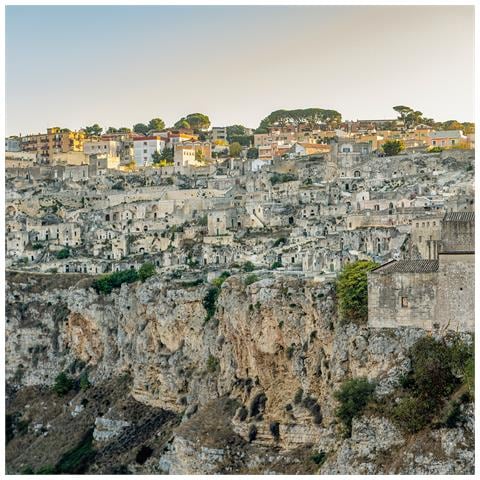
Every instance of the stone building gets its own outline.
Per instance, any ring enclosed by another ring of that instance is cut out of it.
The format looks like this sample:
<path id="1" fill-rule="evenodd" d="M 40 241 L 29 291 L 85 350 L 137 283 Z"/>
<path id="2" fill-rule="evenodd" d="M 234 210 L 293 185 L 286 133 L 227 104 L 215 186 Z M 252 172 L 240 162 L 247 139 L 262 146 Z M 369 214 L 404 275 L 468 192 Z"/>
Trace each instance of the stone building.
<path id="1" fill-rule="evenodd" d="M 442 221 L 442 234 L 438 259 L 391 261 L 368 273 L 368 323 L 370 327 L 385 328 L 393 328 L 404 326 L 423 328 L 427 330 L 446 330 L 473 331 L 475 322 L 474 315 L 474 284 L 475 280 L 474 239 L 474 212 L 455 212 L 446 214 Z"/>

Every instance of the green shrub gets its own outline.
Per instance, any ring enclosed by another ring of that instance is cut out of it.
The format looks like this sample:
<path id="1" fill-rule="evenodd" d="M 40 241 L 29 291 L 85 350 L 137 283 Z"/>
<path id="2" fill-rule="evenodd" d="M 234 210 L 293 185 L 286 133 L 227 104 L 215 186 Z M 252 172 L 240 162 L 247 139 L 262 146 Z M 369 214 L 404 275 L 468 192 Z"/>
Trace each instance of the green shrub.
<path id="1" fill-rule="evenodd" d="M 277 247 L 281 245 L 283 245 L 287 243 L 287 238 L 285 237 L 279 237 L 273 244 L 273 248 Z"/>
<path id="2" fill-rule="evenodd" d="M 437 146 L 430 148 L 428 151 L 432 153 L 438 153 L 443 151 L 443 148 L 439 147 L 440 146 Z"/>
<path id="3" fill-rule="evenodd" d="M 155 265 L 149 262 L 145 262 L 140 268 L 138 272 L 138 275 L 141 281 L 143 282 L 147 279 L 154 275 L 156 270 Z"/>
<path id="4" fill-rule="evenodd" d="M 53 388 L 54 392 L 59 396 L 63 396 L 67 394 L 74 386 L 74 382 L 65 372 L 61 372 L 55 379 L 55 384 L 54 382 Z"/>
<path id="5" fill-rule="evenodd" d="M 215 373 L 219 368 L 219 360 L 215 356 L 211 355 L 210 354 L 207 360 L 207 370 L 211 373 Z"/>
<path id="6" fill-rule="evenodd" d="M 51 465 L 46 465 L 39 468 L 35 473 L 38 475 L 49 475 L 56 474 L 57 472 L 55 467 Z"/>
<path id="7" fill-rule="evenodd" d="M 89 381 L 87 372 L 83 372 L 80 377 L 79 382 L 80 389 L 83 391 L 87 390 L 91 385 L 90 381 Z"/>
<path id="8" fill-rule="evenodd" d="M 258 276 L 255 274 L 249 274 L 245 279 L 245 286 L 247 286 L 256 282 L 259 280 Z"/>
<path id="9" fill-rule="evenodd" d="M 251 261 L 247 261 L 243 266 L 243 271 L 246 272 L 251 272 L 255 270 L 255 266 Z"/>
<path id="10" fill-rule="evenodd" d="M 19 473 L 22 475 L 30 475 L 35 474 L 35 473 L 32 467 L 30 466 L 26 466 L 22 468 Z"/>
<path id="11" fill-rule="evenodd" d="M 344 321 L 349 319 L 355 322 L 366 322 L 368 315 L 368 294 L 367 273 L 379 265 L 374 262 L 362 260 L 345 265 L 336 282 L 336 289 L 340 314 Z"/>
<path id="12" fill-rule="evenodd" d="M 387 156 L 392 156 L 396 155 L 405 149 L 405 145 L 403 141 L 399 140 L 388 140 L 383 144 L 382 148 L 384 152 Z"/>
<path id="13" fill-rule="evenodd" d="M 63 249 L 57 252 L 56 255 L 57 259 L 65 259 L 69 257 L 70 255 L 70 250 L 67 248 L 63 248 Z"/>
<path id="14" fill-rule="evenodd" d="M 111 293 L 113 289 L 118 288 L 124 283 L 132 283 L 139 280 L 139 276 L 138 272 L 134 269 L 129 269 L 105 275 L 101 277 L 93 282 L 92 287 L 99 293 L 107 294 Z"/>
<path id="15" fill-rule="evenodd" d="M 55 468 L 56 473 L 61 474 L 83 474 L 92 462 L 95 456 L 95 451 L 92 446 L 93 438 L 93 429 L 90 429 L 84 436 L 76 447 L 66 452 L 60 459 Z"/>
<path id="16" fill-rule="evenodd" d="M 284 183 L 292 181 L 298 180 L 298 177 L 295 175 L 287 173 L 275 173 L 270 177 L 270 181 L 272 186 L 280 183 Z"/>
<path id="17" fill-rule="evenodd" d="M 231 274 L 227 271 L 224 271 L 219 277 L 215 278 L 212 282 L 213 285 L 217 287 L 221 287 L 221 286 L 224 282 L 230 275 Z"/>
<path id="18" fill-rule="evenodd" d="M 205 309 L 207 313 L 205 320 L 205 322 L 209 321 L 214 315 L 216 311 L 216 304 L 218 297 L 220 293 L 220 289 L 215 286 L 208 289 L 207 293 L 202 302 Z"/>
<path id="19" fill-rule="evenodd" d="M 325 461 L 327 457 L 327 454 L 323 451 L 321 451 L 314 454 L 310 457 L 313 462 L 319 466 L 321 466 Z"/>
<path id="20" fill-rule="evenodd" d="M 453 401 L 447 403 L 446 407 L 443 411 L 440 417 L 439 421 L 439 425 L 444 426 L 448 428 L 452 428 L 456 427 L 458 422 L 462 420 L 461 405 L 460 401 L 453 400 Z"/>
<path id="21" fill-rule="evenodd" d="M 40 243 L 34 243 L 32 246 L 32 247 L 34 250 L 38 250 L 43 248 L 43 245 Z"/>
<path id="22" fill-rule="evenodd" d="M 343 423 L 345 431 L 345 435 L 349 437 L 351 434 L 352 422 L 353 418 L 362 412 L 372 397 L 375 389 L 375 384 L 370 382 L 364 378 L 357 378 L 345 381 L 339 390 L 334 393 L 334 397 L 340 402 L 340 404 L 336 411 L 337 418 Z"/>
<path id="23" fill-rule="evenodd" d="M 450 394 L 459 382 L 452 372 L 452 349 L 447 346 L 444 341 L 438 341 L 431 337 L 425 336 L 417 341 L 409 350 L 409 356 L 411 360 L 412 372 L 412 378 L 415 383 L 414 387 L 418 395 L 422 395 L 427 397 L 440 398 Z"/>
<path id="24" fill-rule="evenodd" d="M 397 425 L 403 430 L 410 433 L 417 432 L 429 424 L 432 418 L 432 401 L 421 397 L 408 396 L 401 399 L 399 403 L 392 408 L 392 418 Z"/>
<path id="25" fill-rule="evenodd" d="M 271 269 L 274 270 L 278 268 L 281 268 L 282 267 L 282 263 L 280 261 L 276 261 L 272 264 Z"/>
<path id="26" fill-rule="evenodd" d="M 468 345 L 457 336 L 439 340 L 426 336 L 417 341 L 409 350 L 409 355 L 411 363 L 411 371 L 401 378 L 400 384 L 403 397 L 398 404 L 387 410 L 386 414 L 403 430 L 411 433 L 416 432 L 429 425 L 435 420 L 435 424 L 449 427 L 453 427 L 461 417 L 460 404 L 455 398 L 448 400 L 451 395 L 460 388 L 464 388 L 468 392 L 463 401 L 467 401 L 472 398 L 474 386 L 473 379 L 474 366 L 473 345 Z"/>
<path id="27" fill-rule="evenodd" d="M 468 391 L 469 395 L 472 400 L 474 399 L 475 385 L 474 380 L 475 382 L 475 375 L 474 371 L 475 367 L 475 361 L 473 355 L 465 362 L 464 371 L 464 377 L 463 379 Z"/>

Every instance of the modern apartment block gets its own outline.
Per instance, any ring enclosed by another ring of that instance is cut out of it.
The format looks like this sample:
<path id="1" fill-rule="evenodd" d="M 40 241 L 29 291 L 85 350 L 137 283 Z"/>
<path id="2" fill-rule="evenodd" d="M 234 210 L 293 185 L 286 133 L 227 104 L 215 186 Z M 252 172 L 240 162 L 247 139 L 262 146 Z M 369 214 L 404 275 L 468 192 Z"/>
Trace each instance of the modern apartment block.
<path id="1" fill-rule="evenodd" d="M 66 129 L 62 129 L 58 127 L 47 128 L 47 134 L 28 135 L 21 138 L 21 147 L 22 151 L 34 153 L 39 157 L 46 159 L 51 159 L 54 154 L 73 152 L 82 152 L 85 136 L 85 132 L 76 132 Z"/>

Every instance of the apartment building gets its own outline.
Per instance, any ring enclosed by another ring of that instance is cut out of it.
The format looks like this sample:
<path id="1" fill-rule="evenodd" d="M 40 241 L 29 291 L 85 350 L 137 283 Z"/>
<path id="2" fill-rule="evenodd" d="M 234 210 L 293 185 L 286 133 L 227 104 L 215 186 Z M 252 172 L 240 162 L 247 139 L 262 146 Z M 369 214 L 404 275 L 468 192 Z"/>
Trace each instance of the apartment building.
<path id="1" fill-rule="evenodd" d="M 21 147 L 22 151 L 33 153 L 37 156 L 48 160 L 52 158 L 54 154 L 73 152 L 83 152 L 83 145 L 85 137 L 85 133 L 81 131 L 77 132 L 66 129 L 62 129 L 58 127 L 47 128 L 47 134 L 28 135 L 21 138 Z"/>

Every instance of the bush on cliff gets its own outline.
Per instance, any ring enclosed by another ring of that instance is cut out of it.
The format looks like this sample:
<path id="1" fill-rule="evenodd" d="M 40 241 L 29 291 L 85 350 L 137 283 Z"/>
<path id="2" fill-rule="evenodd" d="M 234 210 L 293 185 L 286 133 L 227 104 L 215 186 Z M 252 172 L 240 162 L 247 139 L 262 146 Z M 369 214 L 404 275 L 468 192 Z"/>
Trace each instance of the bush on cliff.
<path id="1" fill-rule="evenodd" d="M 387 411 L 388 416 L 404 431 L 413 433 L 433 424 L 440 426 L 453 427 L 461 417 L 460 410 L 460 402 L 473 400 L 474 382 L 473 378 L 474 370 L 473 344 L 467 344 L 457 336 L 438 339 L 426 336 L 417 341 L 409 350 L 408 354 L 411 362 L 411 370 L 401 380 L 397 395 L 401 396 L 399 402 Z"/>
<path id="2" fill-rule="evenodd" d="M 375 262 L 369 261 L 361 260 L 345 265 L 336 282 L 336 291 L 338 300 L 339 310 L 342 320 L 349 319 L 356 322 L 363 322 L 367 320 L 368 314 L 368 296 L 367 273 L 378 266 Z"/>
<path id="3" fill-rule="evenodd" d="M 149 278 L 155 274 L 155 265 L 149 262 L 145 262 L 140 268 L 138 272 L 139 277 L 142 282 Z"/>
<path id="4" fill-rule="evenodd" d="M 205 322 L 209 321 L 214 315 L 216 311 L 216 304 L 218 297 L 220 293 L 220 289 L 215 286 L 208 290 L 206 295 L 203 300 L 203 305 L 207 313 L 205 320 Z"/>
<path id="5" fill-rule="evenodd" d="M 124 283 L 132 283 L 139 280 L 139 276 L 138 272 L 134 269 L 129 269 L 105 275 L 94 281 L 92 285 L 95 290 L 99 293 L 107 294 L 111 293 L 113 289 L 118 288 Z"/>
<path id="6" fill-rule="evenodd" d="M 334 397 L 340 402 L 340 404 L 336 411 L 337 418 L 343 423 L 345 436 L 350 437 L 351 435 L 352 423 L 353 417 L 360 415 L 372 397 L 375 389 L 375 384 L 364 378 L 357 378 L 345 381 L 339 390 L 334 393 Z"/>
<path id="7" fill-rule="evenodd" d="M 65 372 L 61 372 L 55 379 L 53 387 L 54 392 L 58 394 L 56 395 L 62 396 L 66 395 L 74 386 L 74 382 Z"/>

